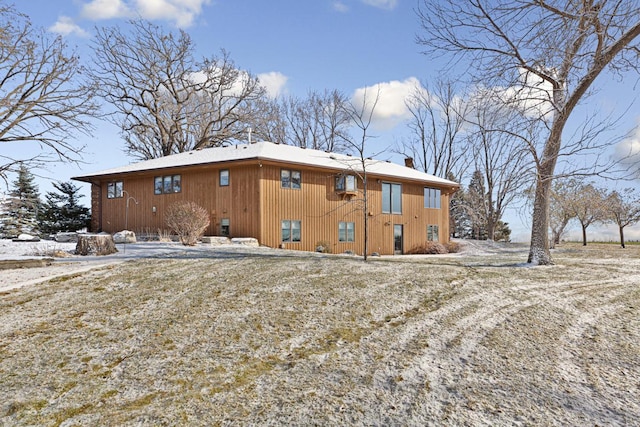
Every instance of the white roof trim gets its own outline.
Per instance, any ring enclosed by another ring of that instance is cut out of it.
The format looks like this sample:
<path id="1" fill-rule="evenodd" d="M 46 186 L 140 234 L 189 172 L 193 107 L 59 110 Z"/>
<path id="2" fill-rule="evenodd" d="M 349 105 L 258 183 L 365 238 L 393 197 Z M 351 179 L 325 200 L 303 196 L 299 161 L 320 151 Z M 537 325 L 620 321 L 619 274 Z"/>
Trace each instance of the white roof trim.
<path id="1" fill-rule="evenodd" d="M 358 172 L 362 171 L 361 159 L 358 157 L 303 148 L 267 142 L 259 142 L 251 144 L 243 144 L 220 147 L 206 148 L 139 162 L 124 166 L 104 170 L 91 174 L 75 177 L 73 179 L 85 181 L 103 176 L 165 169 L 178 167 L 211 164 L 251 159 L 268 160 L 291 164 L 328 168 L 340 171 L 351 170 Z M 390 178 L 416 180 L 452 187 L 458 187 L 457 183 L 407 167 L 386 161 L 371 159 L 365 159 L 366 173 Z"/>

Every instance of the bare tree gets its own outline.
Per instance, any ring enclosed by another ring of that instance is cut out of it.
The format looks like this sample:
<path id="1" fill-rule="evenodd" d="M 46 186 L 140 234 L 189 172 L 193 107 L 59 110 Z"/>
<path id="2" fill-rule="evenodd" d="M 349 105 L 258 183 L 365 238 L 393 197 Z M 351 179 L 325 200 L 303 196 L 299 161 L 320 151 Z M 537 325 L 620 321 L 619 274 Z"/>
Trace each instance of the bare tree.
<path id="1" fill-rule="evenodd" d="M 279 116 L 271 115 L 272 121 L 264 124 L 272 128 L 279 126 L 283 130 L 280 142 L 295 146 L 333 152 L 344 152 L 348 147 L 345 143 L 350 125 L 350 118 L 346 111 L 345 106 L 348 102 L 347 96 L 336 90 L 325 92 L 310 91 L 305 99 L 294 96 L 284 97 L 273 101 L 272 111 L 277 112 Z M 261 130 L 261 133 L 270 133 L 270 131 Z"/>
<path id="2" fill-rule="evenodd" d="M 35 147 L 32 154 L 24 158 L 12 153 L 0 154 L 0 176 L 6 181 L 6 172 L 17 171 L 19 165 L 37 166 L 52 161 L 78 161 L 83 148 L 72 143 L 72 139 L 80 132 L 90 136 L 92 129 L 89 119 L 96 115 L 98 108 L 94 101 L 94 88 L 82 79 L 83 70 L 76 52 L 67 52 L 67 47 L 61 37 L 51 38 L 41 29 L 33 28 L 28 18 L 10 6 L 0 5 L 0 142 L 9 143 L 36 142 L 40 147 Z"/>
<path id="3" fill-rule="evenodd" d="M 457 93 L 457 87 L 453 82 L 438 80 L 434 87 L 416 87 L 406 103 L 411 116 L 408 126 L 411 132 L 411 136 L 400 145 L 396 151 L 405 156 L 414 159 L 417 167 L 427 173 L 446 178 L 451 174 L 460 180 L 467 165 L 467 151 L 464 128 L 467 105 Z"/>
<path id="4" fill-rule="evenodd" d="M 624 227 L 640 222 L 640 198 L 631 187 L 618 192 L 614 191 L 607 196 L 606 203 L 606 209 L 608 218 L 618 226 L 621 247 L 625 249 Z"/>
<path id="5" fill-rule="evenodd" d="M 118 27 L 98 28 L 94 45 L 95 51 L 94 76 L 99 84 L 102 96 L 115 110 L 111 116 L 114 123 L 121 127 L 128 153 L 142 159 L 154 158 L 205 147 L 216 146 L 235 139 L 244 139 L 253 117 L 259 109 L 258 101 L 266 94 L 256 77 L 237 68 L 227 52 L 198 61 L 193 56 L 195 47 L 191 38 L 182 30 L 178 34 L 166 33 L 159 27 L 147 21 L 130 21 L 129 33 L 125 33 Z"/>
<path id="6" fill-rule="evenodd" d="M 587 246 L 587 238 L 586 231 L 589 226 L 595 223 L 604 221 L 606 217 L 605 200 L 605 195 L 603 190 L 597 188 L 592 184 L 583 184 L 577 188 L 573 196 L 570 200 L 570 204 L 573 214 L 580 224 L 582 229 L 583 246 Z"/>
<path id="7" fill-rule="evenodd" d="M 457 63 L 464 57 L 469 57 L 475 66 L 469 68 L 485 85 L 517 88 L 515 98 L 527 106 L 528 115 L 539 111 L 539 119 L 546 124 L 545 142 L 539 151 L 533 152 L 537 169 L 531 243 L 528 261 L 534 264 L 552 264 L 548 240 L 548 221 L 550 190 L 559 155 L 563 147 L 563 132 L 577 105 L 587 97 L 594 82 L 605 70 L 615 73 L 638 69 L 638 45 L 634 42 L 640 34 L 640 5 L 626 0 L 603 1 L 587 0 L 561 2 L 542 0 L 507 0 L 499 3 L 489 0 L 424 0 L 418 13 L 425 35 L 417 40 L 431 53 L 451 54 L 453 62 Z"/>
<path id="8" fill-rule="evenodd" d="M 549 221 L 552 234 L 550 244 L 550 248 L 554 248 L 558 244 L 568 225 L 570 220 L 575 218 L 575 213 L 572 207 L 572 201 L 576 194 L 580 185 L 575 179 L 554 179 L 550 194 L 550 200 Z"/>
<path id="9" fill-rule="evenodd" d="M 373 137 L 369 132 L 372 123 L 375 110 L 380 97 L 380 88 L 378 85 L 376 96 L 371 99 L 366 88 L 360 103 L 352 100 L 343 105 L 344 112 L 349 118 L 352 125 L 357 129 L 356 134 L 352 135 L 344 134 L 343 136 L 346 147 L 356 152 L 358 157 L 354 159 L 357 164 L 347 165 L 350 171 L 355 174 L 362 183 L 363 187 L 362 198 L 354 201 L 358 204 L 363 216 L 363 236 L 364 252 L 363 257 L 366 262 L 368 255 L 369 216 L 368 183 L 367 170 L 373 160 L 366 157 L 367 142 Z"/>
<path id="10" fill-rule="evenodd" d="M 496 101 L 491 95 L 481 91 L 473 97 L 473 107 L 469 109 L 468 120 L 472 129 L 468 134 L 468 144 L 475 166 L 475 170 L 484 181 L 485 189 L 482 218 L 484 218 L 488 240 L 494 240 L 497 226 L 506 210 L 516 199 L 522 195 L 522 191 L 532 178 L 531 163 L 527 146 L 522 144 L 520 138 L 515 136 L 520 132 L 513 130 L 515 111 L 507 105 Z"/>

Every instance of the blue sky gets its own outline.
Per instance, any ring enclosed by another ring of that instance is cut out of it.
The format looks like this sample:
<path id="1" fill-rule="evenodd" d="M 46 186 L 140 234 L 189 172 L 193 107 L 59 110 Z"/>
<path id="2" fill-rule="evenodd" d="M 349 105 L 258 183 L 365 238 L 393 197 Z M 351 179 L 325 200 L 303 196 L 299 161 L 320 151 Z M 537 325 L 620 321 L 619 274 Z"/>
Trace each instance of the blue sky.
<path id="1" fill-rule="evenodd" d="M 181 28 L 187 31 L 195 41 L 199 56 L 210 56 L 225 48 L 238 67 L 259 76 L 271 94 L 288 94 L 303 96 L 310 90 L 337 89 L 350 96 L 367 87 L 381 85 L 382 93 L 377 109 L 376 138 L 371 151 L 379 154 L 381 147 L 392 146 L 404 133 L 403 121 L 409 117 L 403 101 L 411 89 L 417 82 L 434 80 L 443 65 L 421 54 L 415 39 L 421 27 L 414 11 L 419 0 L 112 0 L 21 0 L 16 2 L 17 9 L 27 14 L 35 25 L 63 35 L 70 46 L 76 46 L 82 58 L 90 61 L 89 45 L 96 26 L 118 25 L 130 18 L 144 17 L 173 30 Z M 56 165 L 41 173 L 46 177 L 38 180 L 41 194 L 52 190 L 50 180 L 68 181 L 70 177 L 130 163 L 132 159 L 125 155 L 117 128 L 107 123 L 98 123 L 94 138 L 82 138 L 78 142 L 87 146 L 83 165 Z M 628 106 L 628 98 L 637 96 L 637 77 L 630 81 L 611 83 L 597 95 L 598 108 L 614 108 L 617 104 Z M 513 213 L 509 221 L 519 241 L 528 239 L 527 214 L 522 221 Z M 625 133 L 639 123 L 640 115 L 631 111 L 619 124 Z M 640 147 L 640 133 L 624 142 L 628 146 Z M 403 159 L 388 151 L 378 156 L 401 163 Z M 89 187 L 82 183 L 85 203 L 89 204 Z M 629 237 L 640 239 L 640 229 L 636 236 L 633 232 Z"/>

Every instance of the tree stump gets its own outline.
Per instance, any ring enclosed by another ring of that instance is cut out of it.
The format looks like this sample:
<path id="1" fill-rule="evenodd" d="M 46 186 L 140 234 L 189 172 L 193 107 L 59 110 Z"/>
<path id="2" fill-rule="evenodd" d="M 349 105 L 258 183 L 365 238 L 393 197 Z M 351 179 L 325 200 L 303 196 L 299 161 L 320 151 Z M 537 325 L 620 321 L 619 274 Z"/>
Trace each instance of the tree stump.
<path id="1" fill-rule="evenodd" d="M 100 234 L 96 235 L 79 235 L 76 247 L 76 255 L 109 255 L 118 252 L 113 238 L 114 237 L 108 234 Z"/>

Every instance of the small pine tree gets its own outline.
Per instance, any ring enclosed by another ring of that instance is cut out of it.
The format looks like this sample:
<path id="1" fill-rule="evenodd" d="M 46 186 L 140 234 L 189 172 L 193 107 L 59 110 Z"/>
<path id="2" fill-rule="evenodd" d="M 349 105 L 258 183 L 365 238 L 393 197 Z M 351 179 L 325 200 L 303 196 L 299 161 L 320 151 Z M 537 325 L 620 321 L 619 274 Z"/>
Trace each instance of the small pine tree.
<path id="1" fill-rule="evenodd" d="M 487 201 L 484 180 L 482 173 L 477 169 L 472 176 L 465 196 L 465 202 L 471 223 L 471 238 L 479 240 L 487 240 L 487 230 L 486 205 Z"/>
<path id="2" fill-rule="evenodd" d="M 45 197 L 46 200 L 41 209 L 38 218 L 40 228 L 43 233 L 52 234 L 67 231 L 77 231 L 90 226 L 90 209 L 79 204 L 79 199 L 84 196 L 79 193 L 80 188 L 69 182 L 63 182 L 59 183 L 53 183 L 54 188 L 59 192 L 48 192 Z"/>
<path id="3" fill-rule="evenodd" d="M 497 222 L 495 232 L 494 241 L 498 242 L 499 241 L 510 242 L 511 229 L 509 227 L 507 223 L 501 220 Z"/>
<path id="4" fill-rule="evenodd" d="M 40 234 L 38 226 L 37 218 L 41 203 L 38 188 L 34 181 L 34 177 L 24 165 L 19 168 L 17 180 L 13 182 L 13 187 L 4 203 L 3 210 L 3 216 L 0 222 L 0 234 L 8 238 L 14 238 L 24 233 L 36 236 Z"/>
<path id="5" fill-rule="evenodd" d="M 459 190 L 451 196 L 450 205 L 450 227 L 451 237 L 456 238 L 467 238 L 470 234 L 470 218 L 466 209 L 464 199 L 465 201 L 465 189 L 461 186 Z M 456 180 L 453 174 L 449 173 L 447 179 L 455 182 Z"/>

